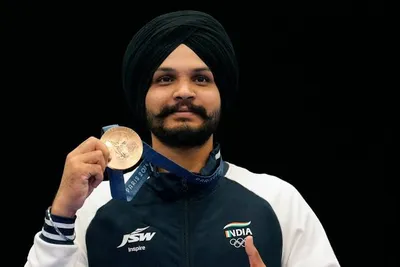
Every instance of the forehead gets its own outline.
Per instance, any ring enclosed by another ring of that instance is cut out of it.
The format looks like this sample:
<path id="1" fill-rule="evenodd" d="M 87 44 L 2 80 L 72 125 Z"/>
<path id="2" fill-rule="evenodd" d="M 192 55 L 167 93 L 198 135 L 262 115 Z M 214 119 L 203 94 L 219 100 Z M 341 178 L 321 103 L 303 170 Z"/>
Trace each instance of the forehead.
<path id="1" fill-rule="evenodd" d="M 162 63 L 159 67 L 169 67 L 177 69 L 184 68 L 196 68 L 207 67 L 207 66 L 197 54 L 187 46 L 183 44 L 181 44 L 173 51 L 171 53 Z"/>

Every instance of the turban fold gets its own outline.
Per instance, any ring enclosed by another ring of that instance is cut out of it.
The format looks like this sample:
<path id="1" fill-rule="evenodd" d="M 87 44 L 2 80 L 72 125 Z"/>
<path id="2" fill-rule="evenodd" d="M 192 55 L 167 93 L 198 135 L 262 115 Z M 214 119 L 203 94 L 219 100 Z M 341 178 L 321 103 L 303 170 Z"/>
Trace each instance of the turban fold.
<path id="1" fill-rule="evenodd" d="M 134 112 L 137 118 L 141 119 L 145 119 L 145 97 L 150 86 L 153 75 L 156 70 L 170 53 L 181 44 L 185 44 L 197 54 L 205 63 L 213 73 L 216 84 L 220 91 L 222 107 L 222 113 L 227 108 L 238 89 L 238 66 L 233 46 L 230 39 L 221 23 L 209 14 L 200 11 L 184 10 L 163 14 L 151 20 L 136 33 L 128 45 L 123 58 L 122 77 L 123 89 L 126 95 L 128 104 Z"/>

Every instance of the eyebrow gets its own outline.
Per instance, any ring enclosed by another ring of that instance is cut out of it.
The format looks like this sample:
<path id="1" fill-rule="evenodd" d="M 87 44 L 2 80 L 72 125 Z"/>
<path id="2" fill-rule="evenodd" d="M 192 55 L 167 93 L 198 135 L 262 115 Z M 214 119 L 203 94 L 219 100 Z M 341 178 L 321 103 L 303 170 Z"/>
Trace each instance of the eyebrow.
<path id="1" fill-rule="evenodd" d="M 169 67 L 161 67 L 156 70 L 156 71 L 171 72 L 176 72 L 176 69 Z M 211 70 L 207 67 L 202 67 L 200 68 L 196 68 L 191 71 L 196 72 L 208 71 L 211 72 Z"/>

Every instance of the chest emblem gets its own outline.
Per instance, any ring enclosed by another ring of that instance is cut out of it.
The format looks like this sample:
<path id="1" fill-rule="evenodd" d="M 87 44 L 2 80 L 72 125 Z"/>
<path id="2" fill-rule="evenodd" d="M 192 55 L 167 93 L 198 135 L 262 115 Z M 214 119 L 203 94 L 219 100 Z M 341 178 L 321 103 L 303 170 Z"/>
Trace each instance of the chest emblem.
<path id="1" fill-rule="evenodd" d="M 116 248 L 120 248 L 128 244 L 135 244 L 139 242 L 147 242 L 151 240 L 154 236 L 157 233 L 153 232 L 144 232 L 150 227 L 148 226 L 143 228 L 139 228 L 130 233 L 126 234 L 122 237 L 122 241 L 118 247 Z M 128 247 L 128 251 L 131 252 L 136 252 L 140 250 L 144 250 L 147 248 L 143 245 L 140 246 Z"/>
<path id="2" fill-rule="evenodd" d="M 223 227 L 225 235 L 225 237 L 229 240 L 229 244 L 235 247 L 236 248 L 244 247 L 245 245 L 245 237 L 249 235 L 253 235 L 251 230 L 250 227 L 251 221 L 247 222 L 232 222 Z"/>

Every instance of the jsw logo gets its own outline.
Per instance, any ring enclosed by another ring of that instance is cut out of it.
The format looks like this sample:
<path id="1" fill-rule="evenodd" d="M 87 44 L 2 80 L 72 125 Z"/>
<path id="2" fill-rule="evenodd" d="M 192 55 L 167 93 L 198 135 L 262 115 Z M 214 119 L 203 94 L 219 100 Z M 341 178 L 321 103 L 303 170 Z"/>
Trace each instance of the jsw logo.
<path id="1" fill-rule="evenodd" d="M 132 232 L 132 233 L 124 235 L 121 244 L 116 248 L 119 248 L 123 246 L 127 243 L 132 243 L 142 241 L 149 241 L 153 238 L 156 233 L 154 232 L 141 233 L 145 230 L 149 228 L 149 226 L 144 228 L 139 228 Z"/>

